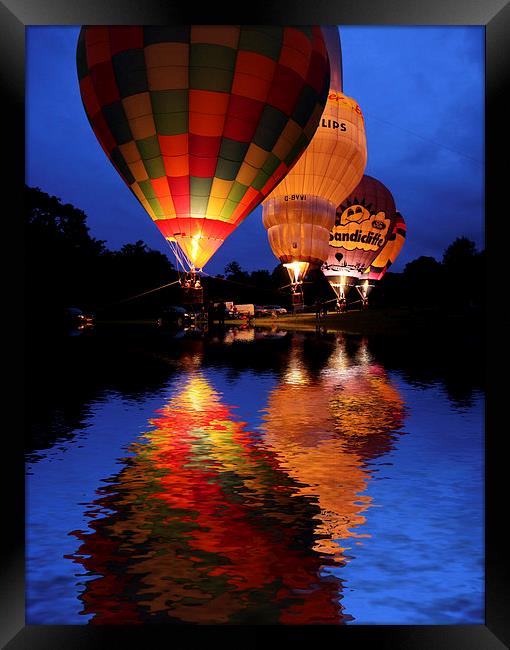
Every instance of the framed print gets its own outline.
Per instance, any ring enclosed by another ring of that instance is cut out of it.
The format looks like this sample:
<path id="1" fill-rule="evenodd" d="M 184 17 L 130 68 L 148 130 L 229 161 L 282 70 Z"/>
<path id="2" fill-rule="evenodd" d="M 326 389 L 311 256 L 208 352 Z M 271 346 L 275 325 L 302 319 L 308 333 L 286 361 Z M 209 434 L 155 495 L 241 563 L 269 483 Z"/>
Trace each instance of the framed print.
<path id="1" fill-rule="evenodd" d="M 435 4 L 349 2 L 299 6 L 279 2 L 228 10 L 151 1 L 135 7 L 121 2 L 80 4 L 5 1 L 1 7 L 2 86 L 5 91 L 5 194 L 11 199 L 6 240 L 12 256 L 5 283 L 12 370 L 11 412 L 4 492 L 9 503 L 2 577 L 2 643 L 6 648 L 101 647 L 124 644 L 147 648 L 167 639 L 186 649 L 212 643 L 254 648 L 267 644 L 367 643 L 382 648 L 508 648 L 508 562 L 505 548 L 502 383 L 486 365 L 493 358 L 504 369 L 506 310 L 502 214 L 505 133 L 510 11 L 505 0 L 470 5 L 456 0 Z M 28 436 L 18 444 L 19 414 Z M 53 327 L 56 312 L 66 326 Z"/>

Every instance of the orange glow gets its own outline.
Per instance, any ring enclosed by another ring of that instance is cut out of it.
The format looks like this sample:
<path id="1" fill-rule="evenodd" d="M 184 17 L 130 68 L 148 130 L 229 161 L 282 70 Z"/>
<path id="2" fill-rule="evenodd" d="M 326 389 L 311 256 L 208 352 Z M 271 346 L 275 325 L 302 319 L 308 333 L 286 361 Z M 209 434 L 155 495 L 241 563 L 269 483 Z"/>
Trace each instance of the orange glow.
<path id="1" fill-rule="evenodd" d="M 83 613 L 94 613 L 93 624 L 143 623 L 148 615 L 187 623 L 217 624 L 234 622 L 247 611 L 270 617 L 280 623 L 338 623 L 342 617 L 338 594 L 338 582 L 321 579 L 320 572 L 325 561 L 309 551 L 308 542 L 301 541 L 303 522 L 309 522 L 312 511 L 307 501 L 296 499 L 289 478 L 281 471 L 273 454 L 262 444 L 254 444 L 254 436 L 232 412 L 200 371 L 193 370 L 151 423 L 151 428 L 139 443 L 131 445 L 132 454 L 114 482 L 108 482 L 95 506 L 112 513 L 89 522 L 92 533 L 75 532 L 82 544 L 75 557 L 96 578 L 87 582 L 81 597 L 84 603 Z M 253 603 L 253 590 L 257 592 L 257 603 Z"/>
<path id="2" fill-rule="evenodd" d="M 366 521 L 365 512 L 372 504 L 372 498 L 366 492 L 371 474 L 364 461 L 389 450 L 393 433 L 401 424 L 403 415 L 403 402 L 398 392 L 389 381 L 383 368 L 373 363 L 365 347 L 360 349 L 356 367 L 347 361 L 340 346 L 336 363 L 329 367 L 321 382 L 315 382 L 301 367 L 298 353 L 292 358 L 284 382 L 273 391 L 269 399 L 264 428 L 264 440 L 275 452 L 283 469 L 302 487 L 295 492 L 319 503 L 320 513 L 316 517 L 316 538 L 314 547 L 316 551 L 330 556 L 337 562 L 348 561 L 345 552 L 349 547 L 345 542 L 350 538 L 358 539 L 368 536 L 356 531 Z"/>
<path id="3" fill-rule="evenodd" d="M 356 278 L 348 276 L 332 275 L 328 275 L 325 273 L 330 284 L 330 285 L 339 299 L 346 297 L 350 290 L 354 285 Z"/>
<path id="4" fill-rule="evenodd" d="M 255 332 L 254 328 L 233 328 L 227 331 L 223 339 L 223 344 L 230 344 L 234 342 L 249 342 L 255 340 Z"/>
<path id="5" fill-rule="evenodd" d="M 289 274 L 290 279 L 292 283 L 297 283 L 302 281 L 307 272 L 309 268 L 309 262 L 296 262 L 289 263 L 283 265 L 287 270 Z"/>
<path id="6" fill-rule="evenodd" d="M 227 235 L 222 238 L 207 237 L 199 233 L 196 233 L 190 236 L 177 233 L 165 238 L 170 242 L 176 242 L 186 257 L 188 262 L 187 266 L 191 269 L 202 269 L 216 251 L 223 243 Z"/>

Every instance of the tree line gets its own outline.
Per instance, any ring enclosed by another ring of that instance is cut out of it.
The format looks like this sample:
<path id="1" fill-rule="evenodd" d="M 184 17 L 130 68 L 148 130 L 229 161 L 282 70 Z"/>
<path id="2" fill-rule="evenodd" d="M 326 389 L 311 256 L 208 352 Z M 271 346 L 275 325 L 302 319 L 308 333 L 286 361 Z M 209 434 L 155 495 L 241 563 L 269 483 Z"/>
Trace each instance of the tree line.
<path id="1" fill-rule="evenodd" d="M 103 317 L 154 317 L 166 304 L 180 304 L 182 298 L 178 283 L 179 273 L 168 257 L 160 252 L 152 250 L 141 240 L 126 244 L 116 251 L 108 249 L 105 241 L 91 237 L 86 214 L 78 208 L 44 192 L 40 188 L 25 186 L 26 217 L 25 228 L 26 273 L 25 296 L 30 311 L 50 318 L 67 306 L 75 306 Z M 387 273 L 370 294 L 372 305 L 383 306 L 428 305 L 432 306 L 453 305 L 458 307 L 481 306 L 483 299 L 485 268 L 485 253 L 477 251 L 474 243 L 465 237 L 459 237 L 446 249 L 440 262 L 431 257 L 422 256 L 407 264 L 403 273 Z M 235 259 L 227 265 L 220 276 L 203 276 L 204 294 L 211 301 L 232 300 L 237 303 L 273 304 L 290 305 L 289 276 L 280 263 L 271 271 L 264 269 L 246 272 Z M 305 279 L 304 290 L 306 304 L 314 304 L 317 299 L 328 300 L 334 296 L 321 270 L 311 270 Z M 157 291 L 151 291 L 163 285 L 171 285 Z"/>

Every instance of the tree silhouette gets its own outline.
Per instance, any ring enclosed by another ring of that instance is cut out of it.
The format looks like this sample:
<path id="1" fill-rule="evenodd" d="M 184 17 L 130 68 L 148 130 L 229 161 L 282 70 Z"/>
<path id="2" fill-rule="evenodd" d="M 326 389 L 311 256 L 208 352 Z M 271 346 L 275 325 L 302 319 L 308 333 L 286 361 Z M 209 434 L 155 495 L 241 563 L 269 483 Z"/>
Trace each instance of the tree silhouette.
<path id="1" fill-rule="evenodd" d="M 65 306 L 75 306 L 105 315 L 154 316 L 166 304 L 178 304 L 182 298 L 176 285 L 156 292 L 150 291 L 177 280 L 178 274 L 167 256 L 151 249 L 141 240 L 125 244 L 117 251 L 108 250 L 104 241 L 91 237 L 86 214 L 78 208 L 44 192 L 40 188 L 25 187 L 26 210 L 25 215 L 26 272 L 25 292 L 30 309 L 44 316 L 56 315 Z M 445 249 L 441 263 L 429 256 L 421 256 L 406 265 L 403 273 L 388 273 L 377 285 L 372 295 L 374 303 L 381 307 L 389 305 L 454 306 L 462 309 L 483 306 L 485 290 L 485 251 L 478 252 L 473 241 L 461 235 Z M 234 260 L 225 266 L 225 277 L 203 277 L 207 299 L 230 300 L 239 303 L 290 305 L 289 275 L 281 263 L 271 271 L 259 269 L 250 273 L 243 270 L 239 262 Z M 327 299 L 333 296 L 327 280 L 319 269 L 311 269 L 304 280 L 305 303 L 311 305 L 318 298 Z M 133 300 L 139 294 L 145 295 Z"/>
<path id="2" fill-rule="evenodd" d="M 240 264 L 236 261 L 232 261 L 226 265 L 224 269 L 226 277 L 231 280 L 234 280 L 238 282 L 247 282 L 249 279 L 249 274 L 241 268 Z"/>
<path id="3" fill-rule="evenodd" d="M 90 272 L 95 263 L 106 251 L 104 241 L 98 240 L 90 236 L 85 213 L 71 205 L 62 203 L 60 198 L 49 195 L 37 188 L 26 187 L 25 195 L 26 207 L 26 224 L 25 233 L 26 255 L 26 291 L 30 304 L 43 313 L 54 311 L 57 306 L 75 305 L 75 298 L 87 303 L 91 297 Z"/>
<path id="4" fill-rule="evenodd" d="M 63 307 L 73 306 L 92 311 L 114 304 L 121 299 L 172 281 L 176 275 L 170 260 L 160 252 L 150 250 L 143 241 L 124 245 L 120 251 L 111 251 L 106 248 L 104 241 L 91 237 L 84 212 L 72 205 L 63 203 L 60 198 L 47 194 L 40 189 L 25 186 L 25 236 L 26 266 L 25 295 L 31 311 L 39 313 L 50 320 L 61 314 Z M 144 306 L 167 300 L 166 296 L 151 295 Z"/>
<path id="5" fill-rule="evenodd" d="M 477 255 L 477 252 L 475 243 L 466 237 L 462 236 L 455 239 L 453 243 L 448 246 L 443 255 L 442 262 L 447 270 L 457 270 L 464 271 L 467 265 L 473 263 Z"/>
<path id="6" fill-rule="evenodd" d="M 431 256 L 421 256 L 405 265 L 403 276 L 404 276 L 403 288 L 405 292 L 407 301 L 411 304 L 431 306 L 440 304 L 442 301 L 443 289 L 443 268 L 441 263 Z"/>
<path id="7" fill-rule="evenodd" d="M 478 252 L 475 243 L 463 235 L 455 239 L 453 243 L 448 246 L 443 255 L 443 263 L 445 279 L 451 290 L 453 303 L 458 306 L 467 307 L 481 304 L 483 291 L 483 281 L 485 274 L 485 255 Z"/>
<path id="8" fill-rule="evenodd" d="M 39 189 L 26 186 L 25 198 L 26 206 L 27 242 L 29 248 L 32 244 L 34 249 L 43 252 L 44 246 L 49 246 L 45 253 L 46 258 L 51 250 L 60 254 L 72 252 L 83 257 L 95 257 L 105 252 L 105 242 L 91 237 L 86 222 L 86 213 L 70 204 L 63 204 L 60 198 L 46 194 Z"/>

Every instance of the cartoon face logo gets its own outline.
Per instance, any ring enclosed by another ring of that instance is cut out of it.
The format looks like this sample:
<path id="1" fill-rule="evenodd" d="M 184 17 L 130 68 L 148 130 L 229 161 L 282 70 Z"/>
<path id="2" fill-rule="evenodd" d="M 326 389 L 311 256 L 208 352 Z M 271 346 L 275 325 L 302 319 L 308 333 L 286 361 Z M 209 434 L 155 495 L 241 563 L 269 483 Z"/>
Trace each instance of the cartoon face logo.
<path id="1" fill-rule="evenodd" d="M 378 251 L 386 242 L 389 231 L 391 219 L 386 216 L 385 212 L 372 209 L 372 204 L 366 204 L 363 199 L 360 201 L 356 200 L 353 204 L 342 205 L 336 215 L 335 225 L 330 233 L 329 245 L 334 248 L 340 248 L 350 251 L 355 249 L 366 251 Z"/>
<path id="2" fill-rule="evenodd" d="M 371 215 L 369 209 L 362 205 L 358 204 L 354 204 L 344 209 L 339 217 L 337 212 L 337 216 L 335 225 L 339 226 L 340 225 L 344 226 L 352 222 L 358 223 L 359 224 L 366 220 L 370 219 Z"/>
<path id="3" fill-rule="evenodd" d="M 388 231 L 390 224 L 390 220 L 386 218 L 386 214 L 382 211 L 371 215 L 372 221 L 371 225 L 376 231 L 378 230 L 382 235 L 386 235 Z"/>

